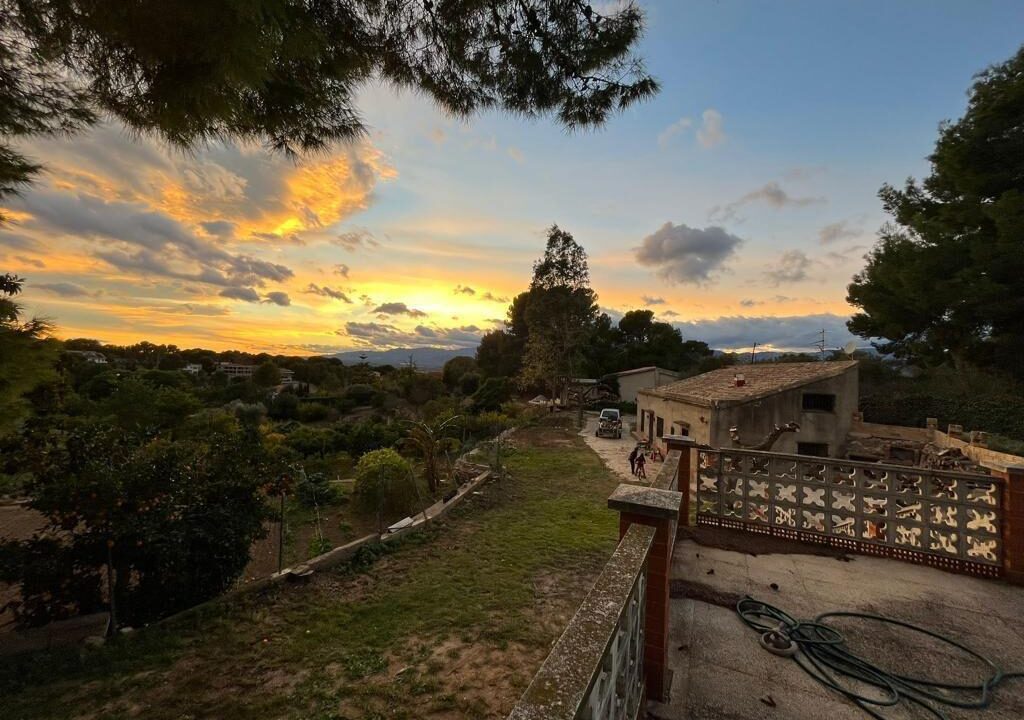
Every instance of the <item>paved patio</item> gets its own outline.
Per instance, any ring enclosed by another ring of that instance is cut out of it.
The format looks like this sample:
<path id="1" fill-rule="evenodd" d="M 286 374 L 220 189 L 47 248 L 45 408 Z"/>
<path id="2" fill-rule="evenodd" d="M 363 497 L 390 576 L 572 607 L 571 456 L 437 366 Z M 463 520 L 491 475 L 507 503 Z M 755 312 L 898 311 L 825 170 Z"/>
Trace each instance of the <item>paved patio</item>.
<path id="1" fill-rule="evenodd" d="M 865 611 L 894 617 L 952 636 L 1009 671 L 1024 671 L 1024 589 L 891 560 L 857 556 L 841 558 L 794 554 L 745 554 L 682 541 L 677 544 L 674 557 L 669 658 L 673 667 L 671 703 L 651 705 L 651 714 L 658 718 L 716 720 L 775 718 L 790 720 L 862 720 L 868 716 L 861 709 L 813 681 L 791 660 L 772 655 L 759 648 L 757 634 L 745 626 L 731 606 L 743 594 L 775 605 L 798 619 L 811 619 L 819 613 L 838 610 Z M 976 682 L 986 673 L 951 649 L 918 634 L 854 620 L 831 621 L 846 634 L 850 647 L 879 664 L 922 676 Z M 994 704 L 985 711 L 947 711 L 950 718 L 1017 720 L 1024 717 L 1024 682 L 1010 680 L 996 691 Z M 920 709 L 915 711 L 885 709 L 885 718 L 933 718 Z"/>

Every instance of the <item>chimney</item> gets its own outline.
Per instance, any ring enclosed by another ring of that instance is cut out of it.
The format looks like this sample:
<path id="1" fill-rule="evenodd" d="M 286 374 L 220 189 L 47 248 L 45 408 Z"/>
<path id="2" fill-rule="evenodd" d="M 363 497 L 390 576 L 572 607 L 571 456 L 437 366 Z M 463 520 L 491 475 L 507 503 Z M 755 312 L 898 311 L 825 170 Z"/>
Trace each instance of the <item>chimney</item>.
<path id="1" fill-rule="evenodd" d="M 742 373 L 736 373 L 734 376 L 734 383 L 735 387 L 741 387 L 745 386 L 745 375 Z"/>

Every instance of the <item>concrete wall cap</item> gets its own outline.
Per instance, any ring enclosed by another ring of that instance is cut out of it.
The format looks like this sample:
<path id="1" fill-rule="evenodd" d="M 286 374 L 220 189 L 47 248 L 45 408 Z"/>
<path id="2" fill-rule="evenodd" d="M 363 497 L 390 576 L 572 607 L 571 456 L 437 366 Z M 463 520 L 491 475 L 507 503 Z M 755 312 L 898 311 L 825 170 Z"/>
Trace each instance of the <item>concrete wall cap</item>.
<path id="1" fill-rule="evenodd" d="M 608 500 L 608 507 L 613 510 L 652 517 L 669 518 L 677 518 L 682 501 L 682 496 L 680 492 L 624 483 L 618 486 Z"/>

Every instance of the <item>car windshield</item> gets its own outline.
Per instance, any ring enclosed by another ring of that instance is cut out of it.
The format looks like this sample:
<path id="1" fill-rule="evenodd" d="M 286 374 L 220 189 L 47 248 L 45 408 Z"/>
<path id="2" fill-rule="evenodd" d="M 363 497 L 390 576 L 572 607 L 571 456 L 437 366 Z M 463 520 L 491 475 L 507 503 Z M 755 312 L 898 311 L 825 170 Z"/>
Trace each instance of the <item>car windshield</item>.
<path id="1" fill-rule="evenodd" d="M 619 411 L 614 409 L 603 409 L 600 418 L 608 420 L 617 420 L 619 417 Z"/>

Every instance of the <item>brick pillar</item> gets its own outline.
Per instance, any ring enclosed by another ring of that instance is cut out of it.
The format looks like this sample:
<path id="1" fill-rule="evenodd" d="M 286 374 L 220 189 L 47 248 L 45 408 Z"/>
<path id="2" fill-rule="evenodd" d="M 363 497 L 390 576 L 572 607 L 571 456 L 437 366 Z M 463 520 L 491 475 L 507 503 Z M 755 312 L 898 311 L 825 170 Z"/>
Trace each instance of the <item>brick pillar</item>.
<path id="1" fill-rule="evenodd" d="M 691 495 L 691 484 L 693 469 L 696 463 L 695 453 L 696 443 L 694 439 L 688 436 L 672 435 L 664 437 L 669 453 L 676 450 L 680 451 L 679 467 L 677 476 L 678 480 L 676 489 L 682 494 L 682 500 L 678 521 L 679 526 L 689 526 Z"/>
<path id="2" fill-rule="evenodd" d="M 1024 465 L 1008 466 L 1002 476 L 1005 480 L 1002 509 L 1003 566 L 1005 579 L 1014 584 L 1024 585 Z"/>
<path id="3" fill-rule="evenodd" d="M 608 500 L 608 508 L 620 511 L 620 540 L 632 524 L 641 524 L 655 527 L 655 537 L 648 557 L 647 576 L 647 592 L 645 612 L 645 639 L 644 658 L 646 697 L 652 700 L 667 702 L 671 683 L 671 673 L 668 665 L 669 647 L 668 639 L 670 614 L 669 590 L 672 554 L 679 511 L 682 501 L 682 494 L 678 492 L 622 483 Z"/>

